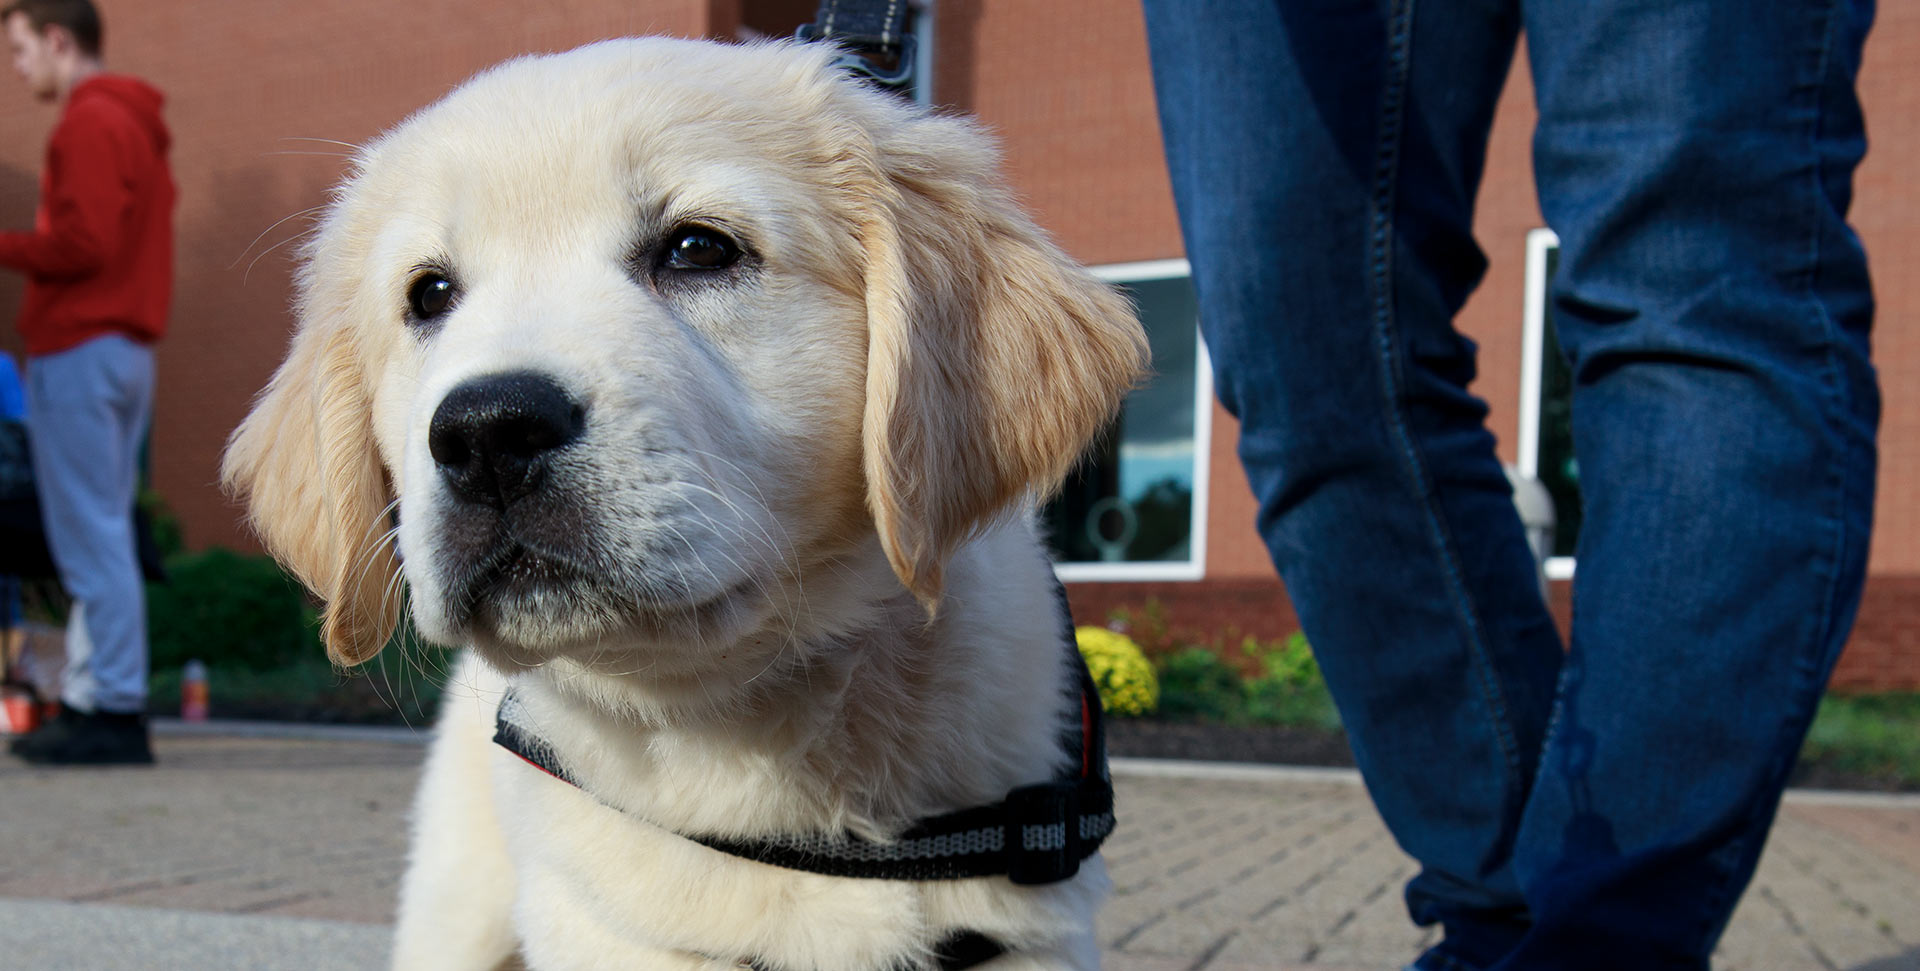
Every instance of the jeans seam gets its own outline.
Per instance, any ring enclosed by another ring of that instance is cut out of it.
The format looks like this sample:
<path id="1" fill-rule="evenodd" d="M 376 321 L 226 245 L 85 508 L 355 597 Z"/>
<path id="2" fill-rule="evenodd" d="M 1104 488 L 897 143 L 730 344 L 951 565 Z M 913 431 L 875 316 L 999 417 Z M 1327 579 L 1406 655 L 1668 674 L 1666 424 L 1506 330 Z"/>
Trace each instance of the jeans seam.
<path id="1" fill-rule="evenodd" d="M 1398 174 L 1411 60 L 1411 37 L 1415 0 L 1392 0 L 1387 17 L 1387 77 L 1381 97 L 1369 245 L 1369 275 L 1373 288 L 1376 350 L 1381 367 L 1380 383 L 1390 426 L 1440 560 L 1456 616 L 1463 623 L 1470 659 L 1484 703 L 1488 704 L 1497 742 L 1510 779 L 1524 777 L 1517 740 L 1509 723 L 1507 708 L 1488 657 L 1483 625 L 1466 590 L 1453 540 L 1436 506 L 1432 480 L 1411 435 L 1399 397 L 1403 386 L 1400 347 L 1396 339 L 1393 274 L 1395 187 Z"/>

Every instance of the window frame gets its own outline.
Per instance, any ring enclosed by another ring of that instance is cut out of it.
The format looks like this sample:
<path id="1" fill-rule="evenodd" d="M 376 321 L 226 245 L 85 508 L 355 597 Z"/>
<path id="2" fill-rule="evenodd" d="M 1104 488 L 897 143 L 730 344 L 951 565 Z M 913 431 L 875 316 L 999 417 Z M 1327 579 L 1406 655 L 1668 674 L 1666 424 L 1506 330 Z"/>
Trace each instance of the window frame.
<path id="1" fill-rule="evenodd" d="M 1547 273 L 1549 251 L 1559 247 L 1558 235 L 1551 229 L 1538 228 L 1528 231 L 1525 244 L 1525 276 L 1523 292 L 1522 345 L 1516 466 L 1522 476 L 1537 480 L 1539 471 L 1541 400 L 1544 378 L 1545 334 L 1549 283 Z M 1542 566 L 1548 580 L 1572 580 L 1576 569 L 1575 558 L 1570 556 L 1550 556 Z"/>
<path id="2" fill-rule="evenodd" d="M 937 49 L 935 30 L 936 18 L 934 8 L 935 0 L 914 0 L 911 4 L 912 31 L 914 36 L 916 64 L 910 95 L 913 102 L 923 107 L 931 108 L 936 107 L 933 90 L 934 68 L 934 56 Z"/>
<path id="3" fill-rule="evenodd" d="M 1194 386 L 1194 461 L 1190 521 L 1189 558 L 1183 561 L 1094 562 L 1053 562 L 1055 573 L 1062 582 L 1116 582 L 1199 581 L 1206 576 L 1206 544 L 1208 520 L 1214 386 L 1210 359 L 1196 319 L 1193 337 L 1196 344 Z M 1191 263 L 1183 258 L 1100 265 L 1088 268 L 1094 277 L 1111 284 L 1121 284 L 1191 278 Z"/>

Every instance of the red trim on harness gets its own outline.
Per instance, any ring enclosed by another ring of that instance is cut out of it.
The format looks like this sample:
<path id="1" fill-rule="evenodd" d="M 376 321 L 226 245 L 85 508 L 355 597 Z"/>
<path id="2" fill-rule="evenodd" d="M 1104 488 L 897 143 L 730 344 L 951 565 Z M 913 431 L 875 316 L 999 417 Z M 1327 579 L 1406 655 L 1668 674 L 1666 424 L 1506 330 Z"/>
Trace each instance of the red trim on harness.
<path id="1" fill-rule="evenodd" d="M 579 788 L 576 784 L 517 750 L 508 746 L 502 745 L 509 752 L 527 764 L 557 780 Z"/>

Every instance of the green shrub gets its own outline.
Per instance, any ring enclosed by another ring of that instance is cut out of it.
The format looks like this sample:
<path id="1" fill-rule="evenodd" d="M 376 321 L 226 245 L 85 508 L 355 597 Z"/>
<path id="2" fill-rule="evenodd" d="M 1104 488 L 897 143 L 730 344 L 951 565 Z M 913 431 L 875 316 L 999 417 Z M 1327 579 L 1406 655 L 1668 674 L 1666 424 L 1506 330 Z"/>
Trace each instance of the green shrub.
<path id="1" fill-rule="evenodd" d="M 318 638 L 316 615 L 297 581 L 284 573 L 270 558 L 217 548 L 173 556 L 166 562 L 170 582 L 147 586 L 152 669 L 177 668 L 190 658 L 199 658 L 210 665 L 264 672 L 325 656 Z"/>
<path id="2" fill-rule="evenodd" d="M 1150 714 L 1156 709 L 1159 697 L 1159 684 L 1152 667 L 1136 644 L 1124 634 L 1098 627 L 1085 626 L 1075 629 L 1076 641 L 1097 690 L 1103 711 L 1115 715 L 1136 716 Z"/>
<path id="3" fill-rule="evenodd" d="M 1277 644 L 1263 645 L 1249 637 L 1241 649 L 1256 661 L 1261 673 L 1246 682 L 1247 718 L 1257 724 L 1306 725 L 1333 730 L 1340 728 L 1339 718 L 1305 634 L 1296 632 Z"/>
<path id="4" fill-rule="evenodd" d="M 1253 660 L 1261 673 L 1257 677 L 1262 680 L 1269 680 L 1294 688 L 1306 688 L 1323 684 L 1321 672 L 1304 633 L 1296 631 L 1280 642 L 1263 644 L 1251 637 L 1242 642 L 1241 651 Z"/>
<path id="5" fill-rule="evenodd" d="M 1159 715 L 1171 720 L 1198 720 L 1234 724 L 1278 725 L 1339 731 L 1340 719 L 1305 636 L 1297 632 L 1282 641 L 1263 643 L 1251 637 L 1243 639 L 1238 656 L 1228 657 L 1214 647 L 1188 646 L 1159 657 L 1160 698 Z"/>
<path id="6" fill-rule="evenodd" d="M 1904 788 L 1920 787 L 1920 694 L 1830 695 L 1821 701 L 1801 754 L 1803 759 L 1819 762 L 1842 771 L 1870 776 Z"/>
<path id="7" fill-rule="evenodd" d="M 1244 717 L 1245 707 L 1244 691 L 1239 675 L 1213 651 L 1199 647 L 1190 647 L 1165 656 L 1158 672 L 1161 687 L 1159 713 L 1166 718 L 1234 722 Z"/>

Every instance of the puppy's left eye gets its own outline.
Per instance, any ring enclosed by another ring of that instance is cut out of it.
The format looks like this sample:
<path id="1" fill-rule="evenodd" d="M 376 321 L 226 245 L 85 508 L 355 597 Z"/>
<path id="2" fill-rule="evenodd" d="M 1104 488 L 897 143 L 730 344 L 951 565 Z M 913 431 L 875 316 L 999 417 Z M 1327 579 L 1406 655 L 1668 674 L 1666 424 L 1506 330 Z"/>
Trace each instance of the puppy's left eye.
<path id="1" fill-rule="evenodd" d="M 711 271 L 727 269 L 739 261 L 742 254 L 740 245 L 722 231 L 703 226 L 683 226 L 670 233 L 660 259 L 662 269 L 688 271 Z"/>
<path id="2" fill-rule="evenodd" d="M 446 275 L 430 271 L 422 274 L 413 281 L 409 288 L 408 297 L 409 309 L 414 319 L 424 323 L 440 317 L 450 309 L 456 296 L 456 286 Z"/>

